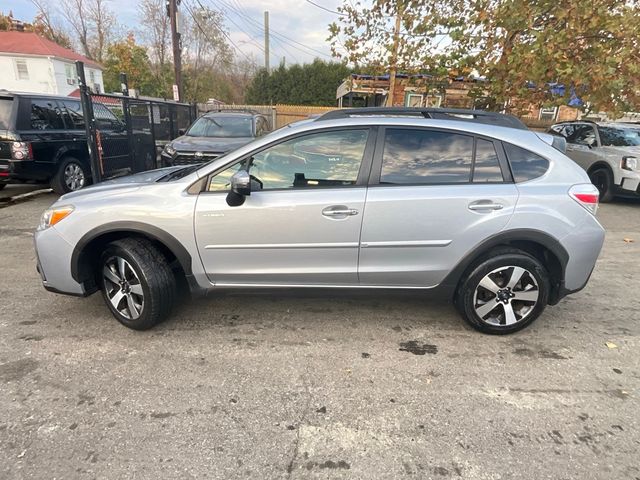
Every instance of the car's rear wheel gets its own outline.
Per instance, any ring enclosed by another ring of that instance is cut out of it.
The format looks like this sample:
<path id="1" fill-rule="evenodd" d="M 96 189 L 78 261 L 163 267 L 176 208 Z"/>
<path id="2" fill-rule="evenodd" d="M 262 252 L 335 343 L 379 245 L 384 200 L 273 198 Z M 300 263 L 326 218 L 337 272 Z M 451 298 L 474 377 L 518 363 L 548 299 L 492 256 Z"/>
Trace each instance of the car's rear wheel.
<path id="1" fill-rule="evenodd" d="M 519 330 L 531 324 L 544 310 L 548 302 L 550 281 L 547 271 L 537 259 L 520 250 L 511 249 L 497 252 L 474 267 L 458 289 L 457 298 L 458 306 L 465 320 L 473 327 L 483 332 L 493 334 L 508 334 Z"/>
<path id="2" fill-rule="evenodd" d="M 79 190 L 89 184 L 90 175 L 88 169 L 81 161 L 74 157 L 65 157 L 60 164 L 58 170 L 51 181 L 51 187 L 55 193 L 63 194 Z"/>
<path id="3" fill-rule="evenodd" d="M 603 167 L 593 170 L 588 174 L 592 184 L 596 186 L 599 192 L 599 201 L 603 203 L 606 202 L 610 202 L 613 198 L 613 177 L 611 171 L 608 169 Z"/>
<path id="4" fill-rule="evenodd" d="M 168 316 L 172 309 L 176 294 L 176 280 L 164 255 L 150 243 L 139 239 L 130 238 L 109 243 L 102 254 L 99 273 L 103 296 L 106 304 L 116 319 L 129 328 L 143 330 L 150 328 Z"/>

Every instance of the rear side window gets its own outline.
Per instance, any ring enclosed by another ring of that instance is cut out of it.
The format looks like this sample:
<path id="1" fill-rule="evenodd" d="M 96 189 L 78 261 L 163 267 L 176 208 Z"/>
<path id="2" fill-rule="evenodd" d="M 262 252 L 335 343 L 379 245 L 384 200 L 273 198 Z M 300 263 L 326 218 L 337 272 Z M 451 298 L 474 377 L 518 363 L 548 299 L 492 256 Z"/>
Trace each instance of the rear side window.
<path id="1" fill-rule="evenodd" d="M 502 182 L 503 178 L 497 153 L 494 146 L 493 142 L 482 139 L 477 139 L 476 144 L 475 160 L 474 164 L 473 183 Z"/>
<path id="2" fill-rule="evenodd" d="M 473 150 L 473 137 L 454 133 L 425 130 L 397 129 L 386 129 L 380 184 L 429 184 L 468 183 L 471 176 L 471 170 Z"/>
<path id="3" fill-rule="evenodd" d="M 548 170 L 550 164 L 548 160 L 534 153 L 512 144 L 504 143 L 504 147 L 511 167 L 515 182 L 522 182 L 540 177 Z"/>
<path id="4" fill-rule="evenodd" d="M 85 130 L 85 124 L 83 112 L 81 104 L 79 101 L 64 101 L 63 103 L 66 109 L 69 118 L 71 122 L 72 128 Z"/>
<path id="5" fill-rule="evenodd" d="M 55 101 L 42 99 L 35 99 L 31 101 L 31 108 L 30 125 L 32 130 L 45 130 L 64 129 L 64 125 L 60 109 Z"/>

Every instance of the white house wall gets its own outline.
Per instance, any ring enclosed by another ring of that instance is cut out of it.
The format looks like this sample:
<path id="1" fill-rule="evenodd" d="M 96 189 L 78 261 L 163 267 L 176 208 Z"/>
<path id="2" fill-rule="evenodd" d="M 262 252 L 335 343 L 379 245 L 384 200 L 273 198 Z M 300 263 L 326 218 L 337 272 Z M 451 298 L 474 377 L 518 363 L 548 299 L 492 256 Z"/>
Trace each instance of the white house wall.
<path id="1" fill-rule="evenodd" d="M 58 95 L 66 96 L 78 88 L 75 72 L 75 63 L 56 59 L 52 60 L 54 68 L 56 81 L 58 88 Z M 93 89 L 93 84 L 91 84 L 91 71 L 94 75 L 94 83 L 98 84 L 101 93 L 104 93 L 104 87 L 102 73 L 100 70 L 88 67 L 85 64 L 85 77 L 89 86 Z M 67 81 L 66 69 L 65 65 L 68 65 L 72 68 L 73 76 L 72 80 L 76 82 L 70 85 Z"/>
<path id="2" fill-rule="evenodd" d="M 51 94 L 57 94 L 57 86 L 53 66 L 51 60 L 47 57 L 36 57 L 12 55 L 0 54 L 0 89 Z M 22 59 L 26 61 L 29 79 L 27 80 L 19 80 L 17 69 L 15 63 L 15 59 Z"/>

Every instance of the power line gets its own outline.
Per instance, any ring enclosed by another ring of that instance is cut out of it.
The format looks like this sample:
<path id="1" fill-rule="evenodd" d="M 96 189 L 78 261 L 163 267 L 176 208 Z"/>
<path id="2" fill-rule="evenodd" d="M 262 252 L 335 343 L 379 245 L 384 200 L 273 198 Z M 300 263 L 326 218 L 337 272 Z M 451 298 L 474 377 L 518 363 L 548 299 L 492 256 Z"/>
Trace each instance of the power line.
<path id="1" fill-rule="evenodd" d="M 219 31 L 231 44 L 236 50 L 244 56 L 251 63 L 255 63 L 253 58 L 249 57 L 246 53 L 242 51 L 239 47 L 230 37 L 218 23 Z M 208 39 L 213 42 L 213 41 L 207 32 L 203 29 L 198 20 L 192 8 L 184 1 L 185 8 L 187 9 L 194 21 L 197 27 L 204 36 Z M 207 10 L 206 9 L 199 0 L 196 0 L 197 2 L 203 10 Z"/>
<path id="2" fill-rule="evenodd" d="M 306 2 L 318 8 L 330 13 L 341 16 L 348 16 L 347 14 L 329 9 L 310 0 L 306 0 Z"/>

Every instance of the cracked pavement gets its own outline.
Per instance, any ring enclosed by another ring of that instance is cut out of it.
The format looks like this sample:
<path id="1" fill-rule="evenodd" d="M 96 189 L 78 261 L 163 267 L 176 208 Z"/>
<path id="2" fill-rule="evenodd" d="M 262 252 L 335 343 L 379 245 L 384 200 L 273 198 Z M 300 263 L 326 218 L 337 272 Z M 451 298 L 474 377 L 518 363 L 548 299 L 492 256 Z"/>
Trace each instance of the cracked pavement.
<path id="1" fill-rule="evenodd" d="M 548 479 L 639 479 L 640 343 L 640 202 L 621 201 L 601 206 L 599 217 L 608 232 L 603 253 L 587 289 L 550 308 L 529 329 L 510 336 L 490 337 L 468 329 L 449 304 L 426 299 L 418 293 L 280 291 L 219 294 L 182 305 L 170 320 L 147 332 L 128 331 L 111 317 L 98 294 L 83 300 L 44 292 L 36 272 L 31 233 L 42 211 L 56 199 L 51 193 L 0 210 L 0 242 L 3 252 L 0 288 L 0 479 L 120 479 L 173 478 L 241 479 L 385 478 Z"/>

